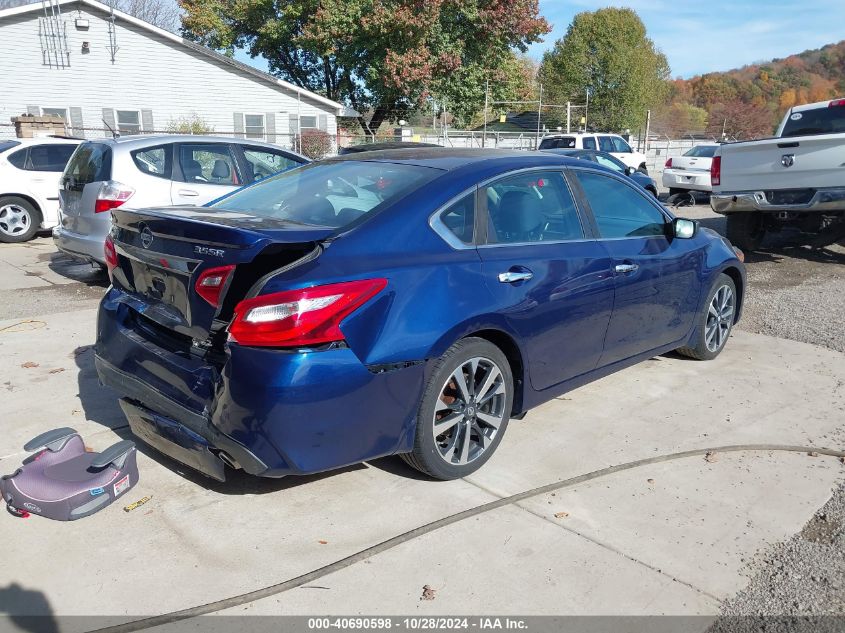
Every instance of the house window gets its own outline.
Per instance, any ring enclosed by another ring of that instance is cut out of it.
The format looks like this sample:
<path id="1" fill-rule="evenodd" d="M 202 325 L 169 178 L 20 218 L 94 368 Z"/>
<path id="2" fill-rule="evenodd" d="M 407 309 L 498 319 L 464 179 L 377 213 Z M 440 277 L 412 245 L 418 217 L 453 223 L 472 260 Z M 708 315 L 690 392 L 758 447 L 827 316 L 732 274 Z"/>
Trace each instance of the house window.
<path id="1" fill-rule="evenodd" d="M 317 120 L 317 116 L 313 115 L 304 115 L 300 117 L 300 129 L 306 129 L 310 128 L 315 129 L 318 127 Z"/>
<path id="2" fill-rule="evenodd" d="M 47 107 L 45 108 L 41 108 L 41 116 L 56 116 L 64 120 L 66 133 L 73 135 L 73 132 L 70 119 L 68 117 L 68 113 L 66 108 L 51 108 Z"/>
<path id="3" fill-rule="evenodd" d="M 264 139 L 265 135 L 265 119 L 264 115 L 258 114 L 244 114 L 244 125 L 245 135 L 247 138 L 260 139 Z"/>
<path id="4" fill-rule="evenodd" d="M 141 131 L 141 123 L 140 112 L 136 110 L 116 110 L 116 120 L 118 131 L 121 135 L 128 135 L 139 134 Z"/>

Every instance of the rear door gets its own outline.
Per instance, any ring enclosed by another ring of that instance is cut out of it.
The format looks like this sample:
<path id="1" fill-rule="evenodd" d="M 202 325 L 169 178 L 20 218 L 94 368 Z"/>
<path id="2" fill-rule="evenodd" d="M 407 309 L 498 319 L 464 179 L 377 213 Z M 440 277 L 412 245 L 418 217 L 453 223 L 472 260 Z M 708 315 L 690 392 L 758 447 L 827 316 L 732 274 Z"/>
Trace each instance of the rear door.
<path id="1" fill-rule="evenodd" d="M 677 341 L 688 333 L 697 310 L 701 289 L 699 278 L 704 256 L 703 247 L 696 246 L 694 240 L 670 239 L 667 232 L 669 217 L 647 192 L 638 189 L 626 180 L 601 172 L 585 169 L 576 169 L 577 181 L 591 214 L 595 229 L 611 258 L 615 292 L 614 304 L 600 365 L 608 365 Z"/>
<path id="2" fill-rule="evenodd" d="M 541 390 L 593 369 L 600 358 L 613 301 L 613 281 L 610 271 L 610 259 L 601 244 L 586 236 L 582 220 L 562 172 L 550 170 L 526 170 L 502 177 L 482 187 L 479 194 L 482 235 L 478 251 L 482 261 L 483 278 L 511 329 L 522 339 L 532 388 Z"/>
<path id="3" fill-rule="evenodd" d="M 176 155 L 171 186 L 171 200 L 174 205 L 202 205 L 226 194 L 242 186 L 245 181 L 232 144 L 224 143 L 202 142 L 204 143 L 176 143 Z"/>

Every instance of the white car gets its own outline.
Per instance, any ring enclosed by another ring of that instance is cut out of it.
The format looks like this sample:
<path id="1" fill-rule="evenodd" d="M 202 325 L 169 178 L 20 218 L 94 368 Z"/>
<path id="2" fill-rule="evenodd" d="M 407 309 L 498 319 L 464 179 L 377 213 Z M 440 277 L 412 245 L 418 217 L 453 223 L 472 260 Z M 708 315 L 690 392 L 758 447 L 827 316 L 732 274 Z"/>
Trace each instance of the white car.
<path id="1" fill-rule="evenodd" d="M 712 189 L 710 175 L 712 161 L 719 144 L 701 144 L 693 147 L 679 157 L 672 157 L 666 161 L 662 179 L 663 186 L 669 189 L 670 195 L 690 191 L 710 192 Z"/>
<path id="2" fill-rule="evenodd" d="M 48 229 L 58 224 L 59 182 L 62 173 L 69 159 L 81 141 L 73 139 L 56 137 L 0 140 L 0 242 L 23 242 L 31 239 L 39 229 Z"/>
<path id="3" fill-rule="evenodd" d="M 560 133 L 545 136 L 537 149 L 543 150 L 550 149 L 581 149 L 606 152 L 621 160 L 626 165 L 647 174 L 646 161 L 646 156 L 639 152 L 635 152 L 624 138 L 617 134 L 601 133 Z"/>

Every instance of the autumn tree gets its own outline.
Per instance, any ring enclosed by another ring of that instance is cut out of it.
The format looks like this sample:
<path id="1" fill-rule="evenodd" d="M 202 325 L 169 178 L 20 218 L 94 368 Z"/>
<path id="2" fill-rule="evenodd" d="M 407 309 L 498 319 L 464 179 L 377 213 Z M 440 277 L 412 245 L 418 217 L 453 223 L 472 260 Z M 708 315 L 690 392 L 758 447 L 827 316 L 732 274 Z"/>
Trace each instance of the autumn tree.
<path id="1" fill-rule="evenodd" d="M 270 72 L 306 89 L 346 103 L 363 115 L 358 121 L 367 133 L 374 133 L 382 122 L 406 116 L 433 95 L 446 100 L 455 110 L 468 100 L 477 102 L 479 88 L 483 92 L 484 78 L 511 61 L 514 49 L 523 51 L 550 29 L 546 21 L 539 16 L 538 0 L 293 0 L 274 2 L 263 0 L 180 0 L 183 15 L 183 33 L 186 37 L 226 52 L 243 49 L 253 56 L 261 55 L 268 60 Z M 475 84 L 475 91 L 468 90 L 469 84 Z"/>
<path id="2" fill-rule="evenodd" d="M 591 12 L 583 12 L 576 15 L 563 38 L 557 41 L 553 49 L 545 54 L 540 69 L 540 77 L 549 102 L 564 103 L 571 100 L 584 101 L 589 91 L 589 122 L 597 128 L 611 131 L 638 127 L 645 122 L 646 111 L 663 102 L 668 89 L 669 67 L 665 57 L 647 36 L 645 26 L 633 9 L 606 8 Z"/>
<path id="3" fill-rule="evenodd" d="M 772 111 L 739 101 L 732 101 L 727 103 L 713 105 L 709 111 L 709 122 L 708 133 L 715 137 L 720 137 L 724 131 L 725 136 L 741 139 L 768 137 L 772 135 L 775 127 Z"/>

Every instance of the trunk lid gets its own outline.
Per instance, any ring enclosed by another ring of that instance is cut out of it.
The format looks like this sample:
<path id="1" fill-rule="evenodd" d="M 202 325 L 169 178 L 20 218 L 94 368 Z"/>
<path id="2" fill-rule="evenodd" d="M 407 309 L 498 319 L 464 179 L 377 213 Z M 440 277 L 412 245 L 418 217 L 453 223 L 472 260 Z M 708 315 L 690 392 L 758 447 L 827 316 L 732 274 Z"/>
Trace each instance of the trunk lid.
<path id="1" fill-rule="evenodd" d="M 112 236 L 119 264 L 112 272 L 113 284 L 125 292 L 127 305 L 170 334 L 201 342 L 222 329 L 231 317 L 235 304 L 246 296 L 249 290 L 261 277 L 318 251 L 320 243 L 336 231 L 330 228 L 313 227 L 236 212 L 218 211 L 195 207 L 170 207 L 158 209 L 127 210 L 115 209 L 112 213 Z M 235 266 L 227 279 L 219 305 L 213 306 L 197 293 L 195 285 L 198 277 L 211 268 Z"/>
<path id="2" fill-rule="evenodd" d="M 681 156 L 672 159 L 672 168 L 677 169 L 691 171 L 700 171 L 709 172 L 712 164 L 712 158 L 702 157 Z"/>

